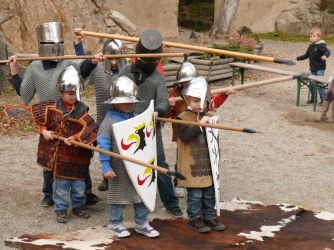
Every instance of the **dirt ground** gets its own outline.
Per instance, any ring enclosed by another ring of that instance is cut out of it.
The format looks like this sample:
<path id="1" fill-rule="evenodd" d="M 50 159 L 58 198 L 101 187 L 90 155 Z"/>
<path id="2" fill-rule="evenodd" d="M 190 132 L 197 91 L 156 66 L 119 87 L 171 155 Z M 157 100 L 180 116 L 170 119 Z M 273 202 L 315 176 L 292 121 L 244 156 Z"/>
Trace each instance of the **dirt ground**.
<path id="1" fill-rule="evenodd" d="M 297 205 L 313 211 L 328 211 L 334 213 L 333 182 L 332 178 L 334 157 L 332 152 L 334 148 L 331 142 L 334 130 L 334 124 L 313 122 L 313 117 L 320 114 L 321 106 L 317 105 L 317 112 L 313 112 L 313 107 L 306 105 L 308 91 L 304 88 L 301 93 L 301 106 L 296 106 L 297 83 L 293 80 L 240 91 L 229 97 L 225 104 L 216 111 L 222 125 L 250 128 L 262 133 L 249 134 L 238 132 L 220 131 L 221 159 L 221 200 L 230 201 L 235 197 L 251 201 L 257 200 L 267 204 L 289 203 Z M 36 158 L 38 135 L 32 132 L 26 131 L 9 136 L 0 136 L 0 212 L 0 230 L 1 240 L 24 234 L 72 232 L 81 229 L 108 224 L 108 207 L 106 203 L 89 209 L 93 217 L 87 220 L 79 219 L 70 214 L 70 221 L 64 225 L 56 223 L 52 208 L 43 208 L 39 205 L 42 198 L 42 169 L 36 165 Z M 292 43 L 263 40 L 266 55 L 293 60 L 294 57 L 305 53 L 308 43 Z M 171 125 L 166 123 L 163 133 L 167 161 L 173 169 L 175 162 L 176 145 L 171 142 Z M 94 193 L 106 200 L 108 194 L 97 191 L 97 187 L 102 179 L 99 161 L 96 153 L 91 166 Z M 303 61 L 294 66 L 289 66 L 263 62 L 255 63 L 258 65 L 292 71 L 309 72 L 308 61 Z M 247 79 L 265 79 L 279 76 L 257 71 L 246 70 Z M 0 105 L 20 103 L 19 97 L 1 96 Z M 96 113 L 94 97 L 82 99 L 91 109 L 90 113 L 94 116 Z M 189 42 L 189 32 L 181 31 L 179 39 L 169 39 L 169 41 Z M 197 40 L 190 42 L 207 46 L 216 41 L 208 40 L 202 35 Z M 327 62 L 326 79 L 334 68 L 334 60 L 330 57 Z M 133 208 L 127 207 L 124 214 L 125 221 L 130 221 L 133 217 Z M 180 199 L 181 209 L 186 212 L 185 199 Z M 155 211 L 159 211 L 163 208 L 158 198 Z M 220 83 L 225 86 L 230 83 L 229 79 Z M 329 44 L 328 48 L 333 51 L 334 46 Z M 6 249 L 2 242 L 0 249 Z M 169 216 L 162 212 L 163 216 Z"/>

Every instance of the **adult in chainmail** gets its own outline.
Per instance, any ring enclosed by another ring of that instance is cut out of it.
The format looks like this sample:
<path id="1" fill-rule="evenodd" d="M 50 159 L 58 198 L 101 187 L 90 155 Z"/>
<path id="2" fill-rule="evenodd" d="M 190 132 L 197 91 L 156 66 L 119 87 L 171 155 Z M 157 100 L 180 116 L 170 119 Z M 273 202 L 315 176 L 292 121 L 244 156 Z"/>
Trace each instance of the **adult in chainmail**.
<path id="1" fill-rule="evenodd" d="M 18 74 L 17 65 L 17 57 L 13 56 L 9 58 L 11 71 L 12 75 L 13 85 L 18 95 L 20 95 L 25 106 L 29 104 L 34 97 L 36 92 L 38 96 L 38 102 L 60 99 L 60 95 L 56 88 L 58 77 L 62 71 L 71 65 L 79 72 L 84 79 L 88 77 L 91 72 L 96 66 L 98 62 L 105 61 L 102 53 L 95 55 L 95 59 L 81 60 L 56 60 L 56 56 L 64 56 L 63 25 L 58 22 L 52 22 L 39 25 L 36 29 L 37 33 L 39 50 L 39 55 L 42 57 L 46 56 L 51 57 L 55 57 L 55 60 L 45 61 L 35 61 L 31 63 L 22 79 Z M 43 169 L 43 175 L 44 179 L 43 188 L 44 197 L 40 204 L 44 207 L 47 207 L 55 205 L 52 199 L 53 172 Z M 85 195 L 86 193 L 86 206 L 95 205 L 103 202 L 103 200 L 92 193 L 92 184 L 90 176 L 88 171 L 85 181 L 86 185 Z"/>
<path id="2" fill-rule="evenodd" d="M 148 107 L 152 98 L 154 101 L 155 115 L 161 117 L 166 117 L 169 107 L 168 94 L 164 77 L 156 68 L 161 58 L 138 58 L 134 64 L 125 66 L 118 75 L 122 76 L 125 75 L 135 82 L 138 88 L 139 98 L 145 102 L 137 104 L 134 111 L 135 114 L 139 114 L 145 111 Z M 162 202 L 167 212 L 171 214 L 174 218 L 182 218 L 183 214 L 179 207 L 179 201 L 175 194 L 173 187 L 171 176 L 158 172 L 158 188 Z M 162 42 L 162 36 L 158 31 L 150 29 L 143 32 L 136 46 L 136 54 L 155 53 L 163 53 Z M 166 161 L 162 139 L 161 124 L 157 122 L 156 126 L 157 156 L 157 165 L 164 168 L 169 169 L 169 167 Z"/>
<path id="3" fill-rule="evenodd" d="M 96 98 L 97 119 L 97 123 L 100 125 L 105 116 L 107 112 L 113 105 L 103 104 L 103 102 L 109 98 L 109 91 L 112 83 L 117 79 L 119 71 L 126 65 L 126 60 L 123 58 L 117 59 L 113 58 L 113 59 L 98 63 L 97 67 L 92 71 L 90 75 L 88 84 L 95 86 Z M 115 39 L 108 39 L 105 43 L 103 47 L 103 55 L 110 55 L 125 54 L 126 52 L 125 47 L 121 40 Z M 74 46 L 77 56 L 86 55 L 86 54 L 83 48 L 81 39 L 82 35 L 77 35 L 83 30 L 79 28 L 75 28 L 75 42 Z M 101 191 L 108 191 L 108 180 L 104 178 L 102 182 L 97 188 Z"/>

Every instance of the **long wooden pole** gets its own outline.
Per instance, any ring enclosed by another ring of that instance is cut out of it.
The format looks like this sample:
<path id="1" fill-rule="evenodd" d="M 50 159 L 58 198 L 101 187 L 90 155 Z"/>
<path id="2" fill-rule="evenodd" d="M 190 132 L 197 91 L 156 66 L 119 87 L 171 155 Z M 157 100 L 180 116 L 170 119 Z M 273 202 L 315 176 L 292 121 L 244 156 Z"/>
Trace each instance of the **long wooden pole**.
<path id="1" fill-rule="evenodd" d="M 104 57 L 108 59 L 117 58 L 133 58 L 133 57 L 137 58 L 141 58 L 162 57 L 183 57 L 186 55 L 183 53 L 160 53 L 158 54 L 129 54 L 109 55 L 104 55 Z M 79 56 L 71 55 L 73 56 L 69 56 L 49 57 L 27 57 L 17 58 L 17 61 L 29 61 L 48 60 L 59 60 L 80 59 L 93 59 L 96 57 L 93 55 Z M 0 60 L 0 64 L 7 64 L 11 61 L 7 60 Z"/>
<path id="2" fill-rule="evenodd" d="M 164 42 L 167 47 L 173 47 L 192 50 L 206 52 L 216 54 L 232 56 L 237 57 L 245 58 L 253 60 L 257 60 L 271 62 L 281 63 L 289 65 L 295 65 L 296 63 L 292 61 L 288 60 L 262 56 L 231 51 L 208 48 L 200 46 L 196 46 L 177 43 L 168 42 Z M 109 34 L 92 32 L 85 31 L 81 31 L 81 34 L 88 36 L 92 36 L 96 37 L 107 38 L 123 40 L 134 42 L 138 42 L 140 38 L 122 36 L 118 35 Z"/>
<path id="3" fill-rule="evenodd" d="M 179 120 L 175 119 L 161 118 L 159 117 L 154 119 L 157 121 L 170 122 L 178 124 L 193 125 L 195 126 L 208 127 L 221 129 L 228 130 L 236 131 L 250 133 L 257 133 L 256 131 L 251 129 L 238 127 L 226 126 L 213 124 L 196 122 Z"/>
<path id="4" fill-rule="evenodd" d="M 183 175 L 178 172 L 171 171 L 167 169 L 157 166 L 153 165 L 125 156 L 115 153 L 108 151 L 92 146 L 82 143 L 72 140 L 70 140 L 70 143 L 74 145 L 78 146 L 95 151 L 112 156 L 113 157 L 117 158 L 134 163 L 140 165 L 156 170 L 163 173 L 173 175 L 183 180 L 187 179 L 183 176 Z M 54 138 L 58 140 L 64 141 L 65 138 L 58 135 L 52 134 L 53 138 Z"/>
<path id="5" fill-rule="evenodd" d="M 265 80 L 242 85 L 234 86 L 231 88 L 235 90 L 239 90 L 256 87 L 269 84 L 281 82 L 290 80 L 298 78 L 306 78 L 311 75 L 308 73 L 304 73 L 300 74 L 289 76 L 282 77 Z M 226 93 L 228 90 L 228 88 L 222 88 L 220 89 L 213 90 L 212 89 L 211 94 L 215 95 L 214 94 Z M 175 101 L 183 101 L 185 100 L 181 97 L 175 97 Z"/>

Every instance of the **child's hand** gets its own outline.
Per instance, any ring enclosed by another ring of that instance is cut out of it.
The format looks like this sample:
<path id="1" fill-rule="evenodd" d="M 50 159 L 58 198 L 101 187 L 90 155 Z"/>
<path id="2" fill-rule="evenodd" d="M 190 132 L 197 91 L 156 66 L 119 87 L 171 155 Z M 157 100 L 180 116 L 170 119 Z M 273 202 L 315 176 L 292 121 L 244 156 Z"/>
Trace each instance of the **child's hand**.
<path id="1" fill-rule="evenodd" d="M 324 54 L 321 58 L 321 59 L 325 61 L 327 58 Z"/>
<path id="2" fill-rule="evenodd" d="M 116 175 L 112 169 L 111 171 L 110 171 L 103 173 L 104 178 L 108 179 L 112 179 L 116 177 Z"/>
<path id="3" fill-rule="evenodd" d="M 203 116 L 201 120 L 198 122 L 203 123 L 209 123 L 210 119 L 211 118 L 207 116 Z"/>
<path id="4" fill-rule="evenodd" d="M 297 61 L 298 61 L 297 57 L 293 58 Z"/>
<path id="5" fill-rule="evenodd" d="M 73 145 L 72 144 L 71 145 L 70 140 L 74 140 L 74 137 L 72 136 L 64 139 L 64 143 L 69 146 Z"/>
<path id="6" fill-rule="evenodd" d="M 52 134 L 54 134 L 54 132 L 53 131 L 43 130 L 42 133 L 43 136 L 46 141 L 53 140 L 54 138 L 53 139 Z"/>
<path id="7" fill-rule="evenodd" d="M 235 94 L 236 92 L 232 87 L 232 86 L 231 84 L 228 88 L 228 91 L 224 94 L 227 95 Z"/>
<path id="8" fill-rule="evenodd" d="M 155 120 L 157 117 L 158 119 L 159 114 L 156 110 L 154 113 Z"/>
<path id="9" fill-rule="evenodd" d="M 17 56 L 15 55 L 12 56 L 7 59 L 10 61 L 10 67 L 12 75 L 14 75 L 18 73 L 17 68 Z"/>
<path id="10" fill-rule="evenodd" d="M 94 64 L 97 64 L 99 62 L 104 62 L 106 59 L 103 54 L 103 53 L 100 52 L 100 53 L 95 54 L 95 59 L 92 60 L 93 65 Z"/>
<path id="11" fill-rule="evenodd" d="M 84 36 L 84 35 L 80 33 L 82 30 L 82 28 L 75 28 L 74 31 L 75 35 L 74 39 L 75 37 L 75 42 L 76 44 L 80 43 L 82 39 Z M 76 34 L 79 33 L 81 34 Z"/>
<path id="12" fill-rule="evenodd" d="M 169 98 L 169 104 L 170 108 L 175 106 L 175 102 L 176 104 L 175 99 L 173 96 Z"/>

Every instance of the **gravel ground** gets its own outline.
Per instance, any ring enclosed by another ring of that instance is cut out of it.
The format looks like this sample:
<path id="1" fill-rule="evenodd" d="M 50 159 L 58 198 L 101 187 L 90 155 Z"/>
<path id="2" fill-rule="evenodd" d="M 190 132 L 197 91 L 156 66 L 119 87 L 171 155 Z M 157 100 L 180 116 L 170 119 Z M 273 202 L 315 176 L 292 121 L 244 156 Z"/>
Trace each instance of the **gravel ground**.
<path id="1" fill-rule="evenodd" d="M 230 98 L 226 102 L 216 113 L 219 117 L 222 125 L 252 128 L 262 133 L 250 134 L 228 131 L 220 131 L 221 159 L 221 198 L 225 201 L 230 201 L 235 197 L 247 200 L 256 200 L 261 201 L 265 204 L 290 203 L 315 211 L 325 211 L 334 212 L 334 205 L 332 173 L 334 157 L 332 153 L 334 148 L 329 139 L 333 135 L 334 125 L 326 123 L 316 123 L 312 121 L 312 117 L 319 114 L 320 108 L 318 104 L 318 112 L 314 113 L 312 107 L 307 105 L 296 107 L 296 80 L 240 91 Z M 7 238 L 27 234 L 71 232 L 81 229 L 108 224 L 108 204 L 103 204 L 90 208 L 91 218 L 87 220 L 78 218 L 69 213 L 70 221 L 65 225 L 56 223 L 52 208 L 42 208 L 39 203 L 43 197 L 42 192 L 42 168 L 36 165 L 36 158 L 38 135 L 20 137 L 0 137 L 0 169 L 1 173 L 0 200 L 0 233 L 2 241 Z M 288 43 L 263 40 L 266 52 L 275 51 L 288 60 L 305 52 L 308 47 L 308 43 Z M 174 167 L 176 146 L 171 140 L 171 124 L 166 124 L 163 131 L 167 162 Z M 108 194 L 96 190 L 102 178 L 100 165 L 95 154 L 91 169 L 94 193 L 106 200 Z M 300 72 L 309 72 L 308 60 L 291 67 L 258 61 L 257 65 L 271 67 Z M 246 76 L 255 77 L 261 79 L 268 78 L 268 74 L 255 71 L 246 71 Z M 124 217 L 128 222 L 134 217 L 133 210 L 129 205 L 125 211 Z M 334 67 L 333 59 L 329 57 L 326 78 Z M 307 91 L 302 89 L 301 98 L 301 104 L 305 104 L 307 99 Z M 95 103 L 87 99 L 83 101 L 91 106 L 91 115 L 95 112 Z M 185 199 L 180 199 L 181 209 L 186 210 Z M 156 208 L 157 212 L 163 208 L 158 198 Z M 1 243 L 0 249 L 10 249 Z M 332 51 L 334 46 L 328 46 Z M 314 154 L 309 157 L 304 154 Z"/>

